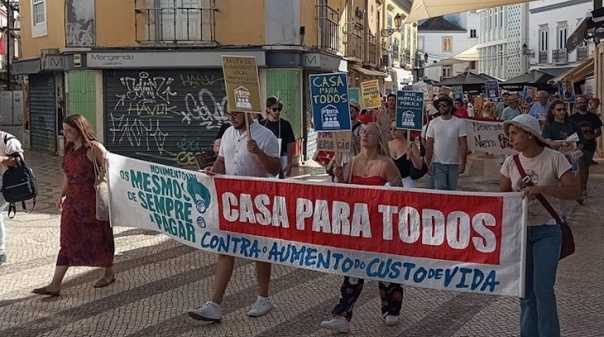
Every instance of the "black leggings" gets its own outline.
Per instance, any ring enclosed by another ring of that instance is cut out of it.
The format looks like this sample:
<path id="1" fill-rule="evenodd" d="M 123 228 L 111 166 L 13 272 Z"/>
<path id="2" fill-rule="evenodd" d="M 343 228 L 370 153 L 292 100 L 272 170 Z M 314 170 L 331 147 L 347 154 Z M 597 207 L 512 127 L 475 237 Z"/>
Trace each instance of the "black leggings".
<path id="1" fill-rule="evenodd" d="M 343 316 L 348 320 L 351 319 L 354 306 L 360 295 L 364 285 L 364 279 L 345 277 L 340 290 L 341 294 L 339 303 L 334 308 L 332 312 L 334 315 Z M 402 307 L 403 295 L 403 289 L 401 284 L 380 282 L 379 281 L 379 287 L 380 297 L 382 301 L 381 313 L 384 318 L 388 315 L 399 316 Z"/>

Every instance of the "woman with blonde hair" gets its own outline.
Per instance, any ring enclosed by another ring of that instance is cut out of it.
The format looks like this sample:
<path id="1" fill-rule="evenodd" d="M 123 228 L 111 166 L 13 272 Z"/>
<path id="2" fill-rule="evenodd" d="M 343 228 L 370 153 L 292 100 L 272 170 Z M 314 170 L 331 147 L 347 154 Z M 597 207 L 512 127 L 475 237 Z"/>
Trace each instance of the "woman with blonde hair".
<path id="1" fill-rule="evenodd" d="M 103 276 L 94 284 L 94 288 L 106 287 L 115 281 L 115 275 L 113 269 L 114 249 L 114 240 L 112 230 L 108 221 L 99 221 L 96 217 L 96 193 L 94 185 L 97 177 L 96 164 L 103 172 L 105 164 L 106 151 L 103 145 L 97 141 L 87 120 L 79 114 L 75 114 L 66 117 L 63 121 L 63 132 L 66 142 L 63 164 L 64 176 L 60 195 L 57 204 L 57 208 L 61 213 L 60 248 L 53 278 L 50 284 L 44 287 L 35 289 L 31 292 L 40 295 L 56 296 L 60 295 L 62 281 L 69 267 L 77 266 L 100 267 L 104 270 Z"/>
<path id="2" fill-rule="evenodd" d="M 487 119 L 497 119 L 497 113 L 496 108 L 494 103 L 490 102 L 485 102 L 482 107 L 482 118 Z"/>
<path id="3" fill-rule="evenodd" d="M 367 125 L 361 134 L 361 153 L 354 157 L 344 172 L 340 165 L 335 165 L 334 172 L 338 182 L 363 185 L 372 185 L 381 186 L 388 184 L 395 186 L 402 186 L 399 172 L 391 158 L 386 137 L 377 124 L 372 122 Z M 364 283 L 363 279 L 345 277 L 340 290 L 340 301 L 332 310 L 333 318 L 322 322 L 321 326 L 330 330 L 348 333 L 350 329 L 350 322 L 353 312 L 353 308 L 361 293 Z M 382 300 L 381 312 L 386 325 L 394 325 L 398 323 L 398 317 L 402 307 L 403 291 L 402 284 L 379 282 L 380 296 Z"/>

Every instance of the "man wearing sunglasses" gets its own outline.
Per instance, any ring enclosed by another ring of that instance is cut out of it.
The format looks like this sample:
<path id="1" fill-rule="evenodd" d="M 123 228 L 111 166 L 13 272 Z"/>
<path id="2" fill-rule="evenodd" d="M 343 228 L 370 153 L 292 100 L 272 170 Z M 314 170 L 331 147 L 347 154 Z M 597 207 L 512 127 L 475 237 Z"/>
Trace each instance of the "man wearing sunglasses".
<path id="1" fill-rule="evenodd" d="M 460 119 L 454 116 L 453 101 L 449 98 L 438 98 L 434 103 L 440 112 L 440 117 L 434 119 L 430 122 L 426 132 L 426 152 L 425 161 L 428 167 L 428 174 L 432 176 L 434 183 L 434 188 L 438 190 L 456 190 L 458 181 L 459 175 L 465 172 L 466 161 L 468 153 L 467 134 L 464 122 Z"/>
<path id="2" fill-rule="evenodd" d="M 260 121 L 260 124 L 271 130 L 276 137 L 277 137 L 280 149 L 280 155 L 281 169 L 279 173 L 279 178 L 282 179 L 291 175 L 293 157 L 292 154 L 295 141 L 295 136 L 291 124 L 286 120 L 280 117 L 281 112 L 283 108 L 283 104 L 276 96 L 271 96 L 266 100 L 267 112 L 267 119 Z"/>
<path id="3" fill-rule="evenodd" d="M 267 174 L 276 175 L 280 172 L 279 147 L 277 139 L 270 130 L 262 126 L 250 116 L 246 117 L 245 113 L 232 111 L 229 115 L 229 120 L 232 126 L 227 129 L 222 137 L 218 156 L 213 166 L 204 170 L 208 174 L 222 174 L 246 177 L 267 177 Z M 189 310 L 188 315 L 194 319 L 218 322 L 222 320 L 222 309 L 221 304 L 234 269 L 234 257 L 219 254 L 215 271 L 211 301 L 207 302 L 199 308 Z M 272 302 L 268 295 L 271 271 L 271 263 L 256 261 L 256 277 L 258 285 L 258 298 L 247 315 L 253 317 L 263 316 L 272 308 Z M 250 118 L 249 130 L 245 119 Z M 247 137 L 249 132 L 252 137 Z"/>

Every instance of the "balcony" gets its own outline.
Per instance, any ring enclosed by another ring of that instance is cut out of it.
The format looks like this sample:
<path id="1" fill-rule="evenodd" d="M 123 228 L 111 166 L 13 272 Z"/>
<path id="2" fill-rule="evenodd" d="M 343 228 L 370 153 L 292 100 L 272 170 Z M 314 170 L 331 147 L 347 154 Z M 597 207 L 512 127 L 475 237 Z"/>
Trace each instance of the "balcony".
<path id="1" fill-rule="evenodd" d="M 347 24 L 347 28 L 345 34 L 346 56 L 355 58 L 361 61 L 364 59 L 363 54 L 363 27 L 360 23 L 352 22 Z"/>
<path id="2" fill-rule="evenodd" d="M 539 56 L 538 63 L 541 64 L 546 64 L 549 62 L 548 57 L 548 51 L 546 50 L 541 50 L 543 51 L 539 51 Z"/>
<path id="3" fill-rule="evenodd" d="M 371 33 L 367 34 L 367 45 L 368 53 L 366 61 L 371 64 L 376 65 L 378 64 L 378 52 L 377 37 Z"/>
<path id="4" fill-rule="evenodd" d="M 135 27 L 136 41 L 141 44 L 162 45 L 187 44 L 194 44 L 211 45 L 215 44 L 215 0 L 164 0 L 154 2 L 160 7 L 138 7 L 139 3 L 150 3 L 142 0 L 135 0 Z"/>
<path id="5" fill-rule="evenodd" d="M 339 21 L 340 13 L 337 11 L 326 5 L 316 5 L 317 12 L 318 28 L 318 47 L 323 50 L 336 54 L 339 49 Z"/>
<path id="6" fill-rule="evenodd" d="M 589 58 L 589 47 L 587 46 L 580 46 L 578 47 L 577 48 L 577 61 L 583 61 Z"/>
<path id="7" fill-rule="evenodd" d="M 567 64 L 568 62 L 568 53 L 566 49 L 556 49 L 558 50 L 553 50 L 552 55 L 554 65 L 555 64 Z"/>

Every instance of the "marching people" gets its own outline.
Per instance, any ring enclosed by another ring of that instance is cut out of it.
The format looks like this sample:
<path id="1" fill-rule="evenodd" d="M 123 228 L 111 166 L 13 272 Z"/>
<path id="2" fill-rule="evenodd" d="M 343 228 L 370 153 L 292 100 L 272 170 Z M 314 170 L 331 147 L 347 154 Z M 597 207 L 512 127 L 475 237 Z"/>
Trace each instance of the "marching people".
<path id="1" fill-rule="evenodd" d="M 587 98 L 583 96 L 577 96 L 575 107 L 578 111 L 569 118 L 574 122 L 577 123 L 583 132 L 584 142 L 583 150 L 583 155 L 579 160 L 579 172 L 582 194 L 577 200 L 578 204 L 583 204 L 584 200 L 587 196 L 587 184 L 589 176 L 589 167 L 594 157 L 597 146 L 596 139 L 601 136 L 603 123 L 597 115 L 589 111 Z"/>
<path id="2" fill-rule="evenodd" d="M 513 156 L 508 157 L 501 168 L 500 192 L 522 191 L 523 195 L 530 200 L 526 249 L 525 284 L 525 296 L 521 300 L 520 328 L 521 336 L 532 337 L 560 337 L 560 329 L 554 287 L 562 240 L 562 230 L 545 208 L 534 200 L 537 195 L 543 195 L 548 199 L 555 198 L 573 200 L 580 196 L 580 191 L 571 170 L 571 165 L 563 154 L 549 148 L 541 134 L 539 121 L 531 116 L 526 114 L 515 117 L 513 120 L 504 122 L 504 131 L 514 149 L 519 152 L 518 159 L 524 171 L 535 186 L 529 186 L 525 183 Z"/>
<path id="3" fill-rule="evenodd" d="M 392 93 L 387 95 L 387 99 L 386 108 L 380 109 L 377 117 L 376 122 L 384 134 L 386 135 L 387 141 L 391 141 L 391 136 L 389 132 L 390 125 L 391 121 L 395 119 L 396 115 L 396 110 L 397 98 L 396 94 Z"/>
<path id="4" fill-rule="evenodd" d="M 9 166 L 14 166 L 16 162 L 14 157 L 11 155 L 18 154 L 22 155 L 23 151 L 21 143 L 16 137 L 4 131 L 0 131 L 0 154 L 0 176 L 2 176 Z M 2 213 L 8 205 L 8 204 L 0 193 L 0 266 L 7 261 L 5 246 L 6 235 L 4 219 Z"/>
<path id="5" fill-rule="evenodd" d="M 335 165 L 334 172 L 338 182 L 362 185 L 384 186 L 386 183 L 396 187 L 401 185 L 400 175 L 397 168 L 391 159 L 386 138 L 381 129 L 376 123 L 370 123 L 364 129 L 361 136 L 361 144 L 362 148 L 360 154 L 352 159 L 351 163 L 344 170 L 341 165 Z M 364 279 L 345 277 L 340 290 L 340 301 L 332 311 L 332 318 L 321 323 L 322 327 L 333 331 L 346 333 L 350 332 L 350 323 L 353 313 L 353 308 L 361 293 L 364 283 Z M 379 287 L 382 303 L 381 312 L 386 325 L 394 325 L 398 323 L 398 317 L 402 308 L 403 292 L 402 284 L 379 282 Z"/>
<path id="6" fill-rule="evenodd" d="M 542 123 L 545 122 L 545 117 L 550 109 L 549 98 L 549 94 L 545 91 L 540 91 L 538 94 L 538 100 L 531 105 L 529 112 L 530 115 L 534 117 Z"/>
<path id="7" fill-rule="evenodd" d="M 522 114 L 523 113 L 520 107 L 521 100 L 519 95 L 517 94 L 513 94 L 508 96 L 507 101 L 508 107 L 505 108 L 502 113 L 501 118 L 503 120 L 511 120 L 515 117 Z"/>
<path id="8" fill-rule="evenodd" d="M 454 103 L 455 109 L 454 116 L 458 118 L 468 118 L 469 116 L 468 110 L 464 107 L 465 105 L 462 100 L 463 99 L 457 98 Z"/>
<path id="9" fill-rule="evenodd" d="M 404 187 L 413 188 L 417 188 L 418 180 L 425 175 L 427 168 L 423 160 L 423 156 L 425 155 L 425 150 L 421 143 L 412 141 L 408 139 L 407 134 L 408 131 L 396 128 L 396 122 L 392 121 L 390 131 L 393 138 L 388 144 L 391 156 L 401 176 Z"/>
<path id="10" fill-rule="evenodd" d="M 277 137 L 280 148 L 280 157 L 281 169 L 278 176 L 281 180 L 291 175 L 293 159 L 293 146 L 296 140 L 291 124 L 280 116 L 283 108 L 283 103 L 275 96 L 271 96 L 266 101 L 266 108 L 267 118 L 259 121 L 260 124 L 272 131 L 275 136 Z"/>
<path id="11" fill-rule="evenodd" d="M 280 171 L 280 151 L 277 137 L 268 129 L 262 126 L 255 120 L 248 126 L 246 122 L 246 113 L 233 111 L 228 114 L 232 126 L 227 129 L 222 138 L 218 158 L 212 167 L 204 169 L 207 174 L 222 174 L 245 177 L 267 177 L 267 175 L 278 175 Z M 219 254 L 214 277 L 213 290 L 210 300 L 198 308 L 189 310 L 188 315 L 194 319 L 218 322 L 222 320 L 223 313 L 221 305 L 227 287 L 233 273 L 235 257 Z M 256 261 L 256 277 L 258 285 L 258 298 L 247 315 L 254 317 L 262 316 L 272 309 L 273 305 L 269 295 L 269 287 L 271 272 L 271 263 Z"/>
<path id="12" fill-rule="evenodd" d="M 96 218 L 97 205 L 95 183 L 98 175 L 95 171 L 95 165 L 104 170 L 106 158 L 106 150 L 102 144 L 97 141 L 90 125 L 84 117 L 78 114 L 74 114 L 66 117 L 63 121 L 63 132 L 66 142 L 63 163 L 64 176 L 60 194 L 57 203 L 57 208 L 61 213 L 60 238 L 60 248 L 52 281 L 44 287 L 33 289 L 32 293 L 51 296 L 59 296 L 63 279 L 69 267 L 82 266 L 103 268 L 104 274 L 92 287 L 101 288 L 109 286 L 116 280 L 113 268 L 115 247 L 113 233 L 109 221 L 101 221 Z"/>
<path id="13" fill-rule="evenodd" d="M 359 114 L 361 110 L 360 104 L 357 102 L 351 102 L 350 105 L 351 131 L 352 129 L 351 142 L 351 153 L 350 151 L 351 158 L 359 154 L 361 149 L 360 136 L 364 128 L 364 124 L 358 119 Z"/>
<path id="14" fill-rule="evenodd" d="M 494 103 L 486 101 L 483 105 L 481 112 L 482 116 L 482 118 L 486 119 L 490 119 L 494 120 L 498 118 L 496 108 Z"/>
<path id="15" fill-rule="evenodd" d="M 438 190 L 456 190 L 458 181 L 459 175 L 465 172 L 468 151 L 467 134 L 464 122 L 453 115 L 453 103 L 451 99 L 447 98 L 439 98 L 435 103 L 439 110 L 440 116 L 431 121 L 426 132 L 426 152 L 425 161 L 428 168 L 428 173 L 434 181 L 434 188 Z"/>
<path id="16" fill-rule="evenodd" d="M 496 107 L 497 113 L 497 119 L 503 119 L 503 111 L 509 106 L 507 101 L 510 95 L 508 92 L 504 92 L 501 97 L 502 99 L 502 101 L 498 103 Z"/>

